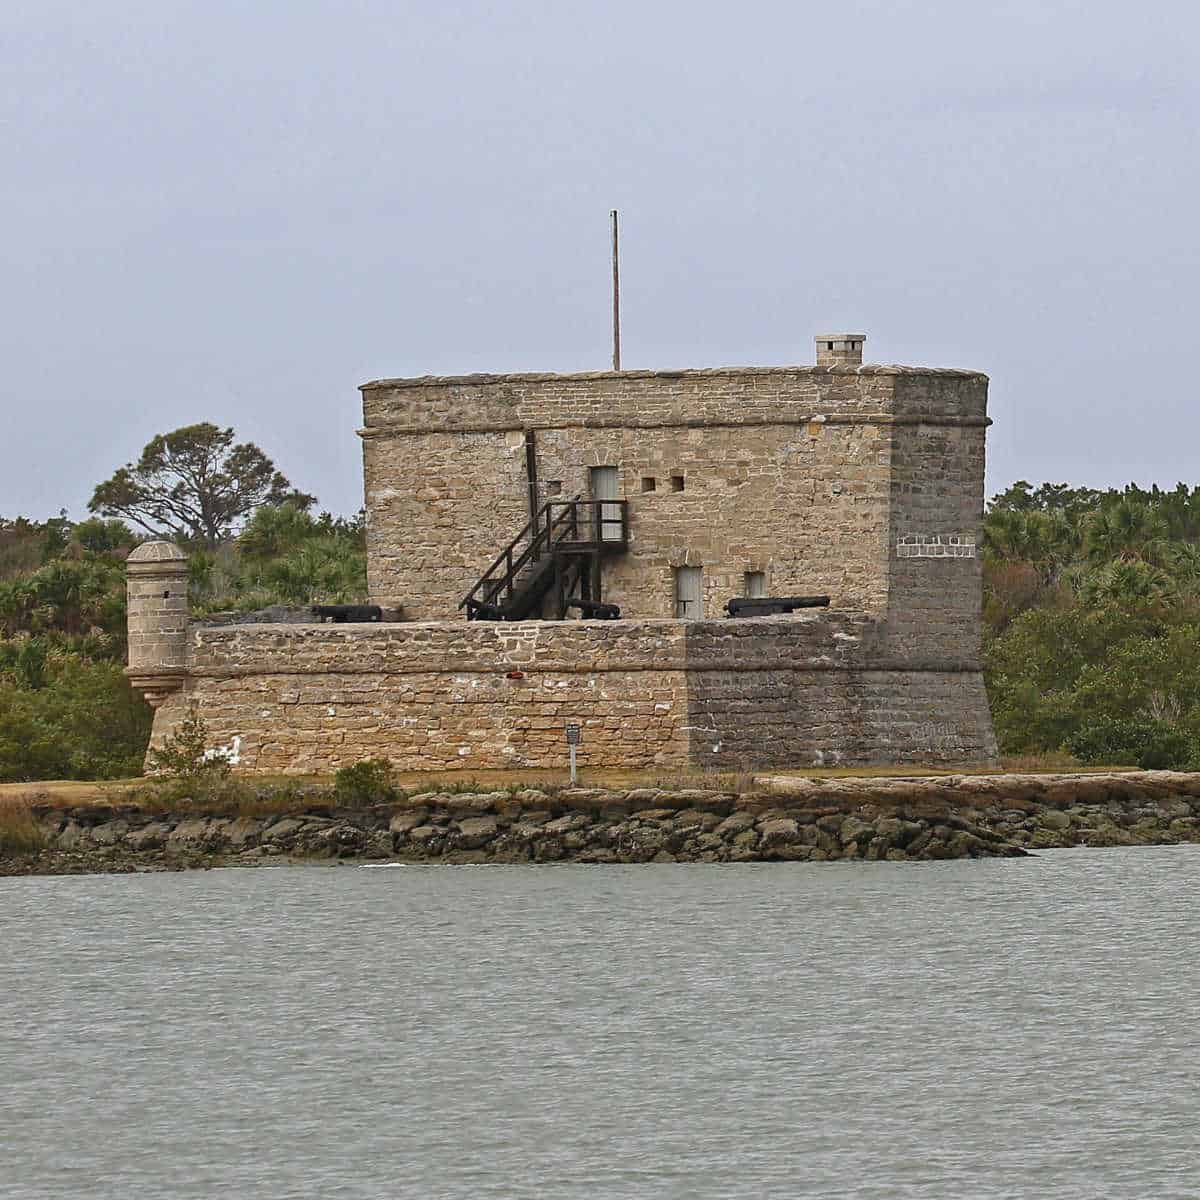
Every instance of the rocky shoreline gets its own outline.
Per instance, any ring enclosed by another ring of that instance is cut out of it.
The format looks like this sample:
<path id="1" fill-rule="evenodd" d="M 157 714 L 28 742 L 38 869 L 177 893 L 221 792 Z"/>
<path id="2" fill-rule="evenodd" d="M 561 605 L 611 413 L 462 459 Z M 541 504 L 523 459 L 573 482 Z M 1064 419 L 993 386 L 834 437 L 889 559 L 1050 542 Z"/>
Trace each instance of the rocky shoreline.
<path id="1" fill-rule="evenodd" d="M 40 829 L 45 848 L 20 853 L 0 850 L 0 875 L 88 873 L 310 863 L 590 863 L 912 861 L 1018 856 L 1051 847 L 1153 845 L 1200 842 L 1200 775 L 1171 772 L 1117 772 L 1086 775 L 1018 775 L 817 779 L 769 775 L 755 780 L 755 790 L 739 794 L 698 789 L 568 789 L 416 794 L 390 803 L 354 808 L 314 802 L 283 813 L 211 814 L 183 804 L 174 812 L 157 812 L 132 804 L 59 807 L 33 801 L 28 809 Z"/>

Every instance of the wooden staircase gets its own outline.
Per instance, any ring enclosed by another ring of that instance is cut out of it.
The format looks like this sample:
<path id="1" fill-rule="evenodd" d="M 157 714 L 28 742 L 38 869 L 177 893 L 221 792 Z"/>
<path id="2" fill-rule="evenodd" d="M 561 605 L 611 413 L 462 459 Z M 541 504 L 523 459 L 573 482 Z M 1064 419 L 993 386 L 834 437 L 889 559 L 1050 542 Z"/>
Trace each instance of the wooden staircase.
<path id="1" fill-rule="evenodd" d="M 464 609 L 468 620 L 514 621 L 541 618 L 545 612 L 547 595 L 552 595 L 550 619 L 564 620 L 571 605 L 587 609 L 601 601 L 601 561 L 607 555 L 624 552 L 628 546 L 628 501 L 577 498 L 548 501 L 505 548 L 457 607 Z"/>

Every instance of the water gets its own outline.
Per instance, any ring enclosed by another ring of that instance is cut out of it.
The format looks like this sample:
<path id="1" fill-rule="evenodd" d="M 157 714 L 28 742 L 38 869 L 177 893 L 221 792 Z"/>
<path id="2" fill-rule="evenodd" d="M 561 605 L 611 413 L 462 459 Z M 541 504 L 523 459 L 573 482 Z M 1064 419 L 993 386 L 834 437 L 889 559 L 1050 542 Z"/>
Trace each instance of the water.
<path id="1" fill-rule="evenodd" d="M 686 1197 L 992 1198 L 1193 1197 L 1200 1193 L 1200 1140 L 1197 1133 L 1200 845 L 1150 850 L 1066 850 L 1022 861 L 749 866 L 297 868 L 158 875 L 0 880 L 0 1197 L 41 1198 L 509 1198 Z"/>

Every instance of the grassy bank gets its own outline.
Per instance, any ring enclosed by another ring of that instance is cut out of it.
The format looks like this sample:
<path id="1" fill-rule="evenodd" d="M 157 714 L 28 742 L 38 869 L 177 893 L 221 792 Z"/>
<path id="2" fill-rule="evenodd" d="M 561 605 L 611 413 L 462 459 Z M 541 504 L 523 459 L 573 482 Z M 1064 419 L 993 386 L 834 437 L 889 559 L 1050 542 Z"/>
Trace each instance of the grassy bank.
<path id="1" fill-rule="evenodd" d="M 246 815 L 285 811 L 289 805 L 335 800 L 335 780 L 329 776 L 266 776 L 225 780 L 218 795 L 210 795 L 203 786 L 189 797 L 177 781 L 167 784 L 144 778 L 96 781 L 58 780 L 0 784 L 0 808 L 34 803 L 62 807 L 87 804 L 130 805 L 149 810 L 170 807 L 186 798 L 197 811 L 236 812 Z M 918 765 L 891 767 L 796 768 L 757 772 L 726 772 L 584 769 L 579 776 L 579 785 L 588 788 L 623 789 L 645 788 L 665 790 L 694 789 L 740 794 L 753 791 L 758 775 L 784 775 L 801 779 L 900 779 L 1011 774 L 1103 773 L 1133 769 L 1122 767 L 1080 767 L 1061 755 L 1015 757 L 1003 760 L 1000 771 L 986 767 L 953 769 Z M 565 770 L 391 772 L 389 783 L 398 796 L 425 792 L 516 791 L 529 789 L 555 792 L 570 785 L 569 772 Z"/>

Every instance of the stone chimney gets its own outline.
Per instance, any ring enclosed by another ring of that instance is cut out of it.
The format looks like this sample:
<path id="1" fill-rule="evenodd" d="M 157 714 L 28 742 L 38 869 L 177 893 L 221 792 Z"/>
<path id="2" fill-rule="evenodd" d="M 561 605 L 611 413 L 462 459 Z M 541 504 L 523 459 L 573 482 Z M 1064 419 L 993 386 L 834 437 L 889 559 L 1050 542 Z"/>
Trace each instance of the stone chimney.
<path id="1" fill-rule="evenodd" d="M 833 366 L 837 365 L 858 366 L 863 362 L 863 345 L 867 335 L 860 333 L 829 333 L 816 335 L 816 361 L 818 366 Z"/>
<path id="2" fill-rule="evenodd" d="M 182 687 L 187 667 L 187 638 L 189 617 L 186 556 L 175 544 L 164 540 L 153 540 L 137 546 L 126 561 L 127 583 L 128 666 L 125 672 L 132 686 L 141 691 L 150 705 L 156 709 L 170 694 Z"/>

